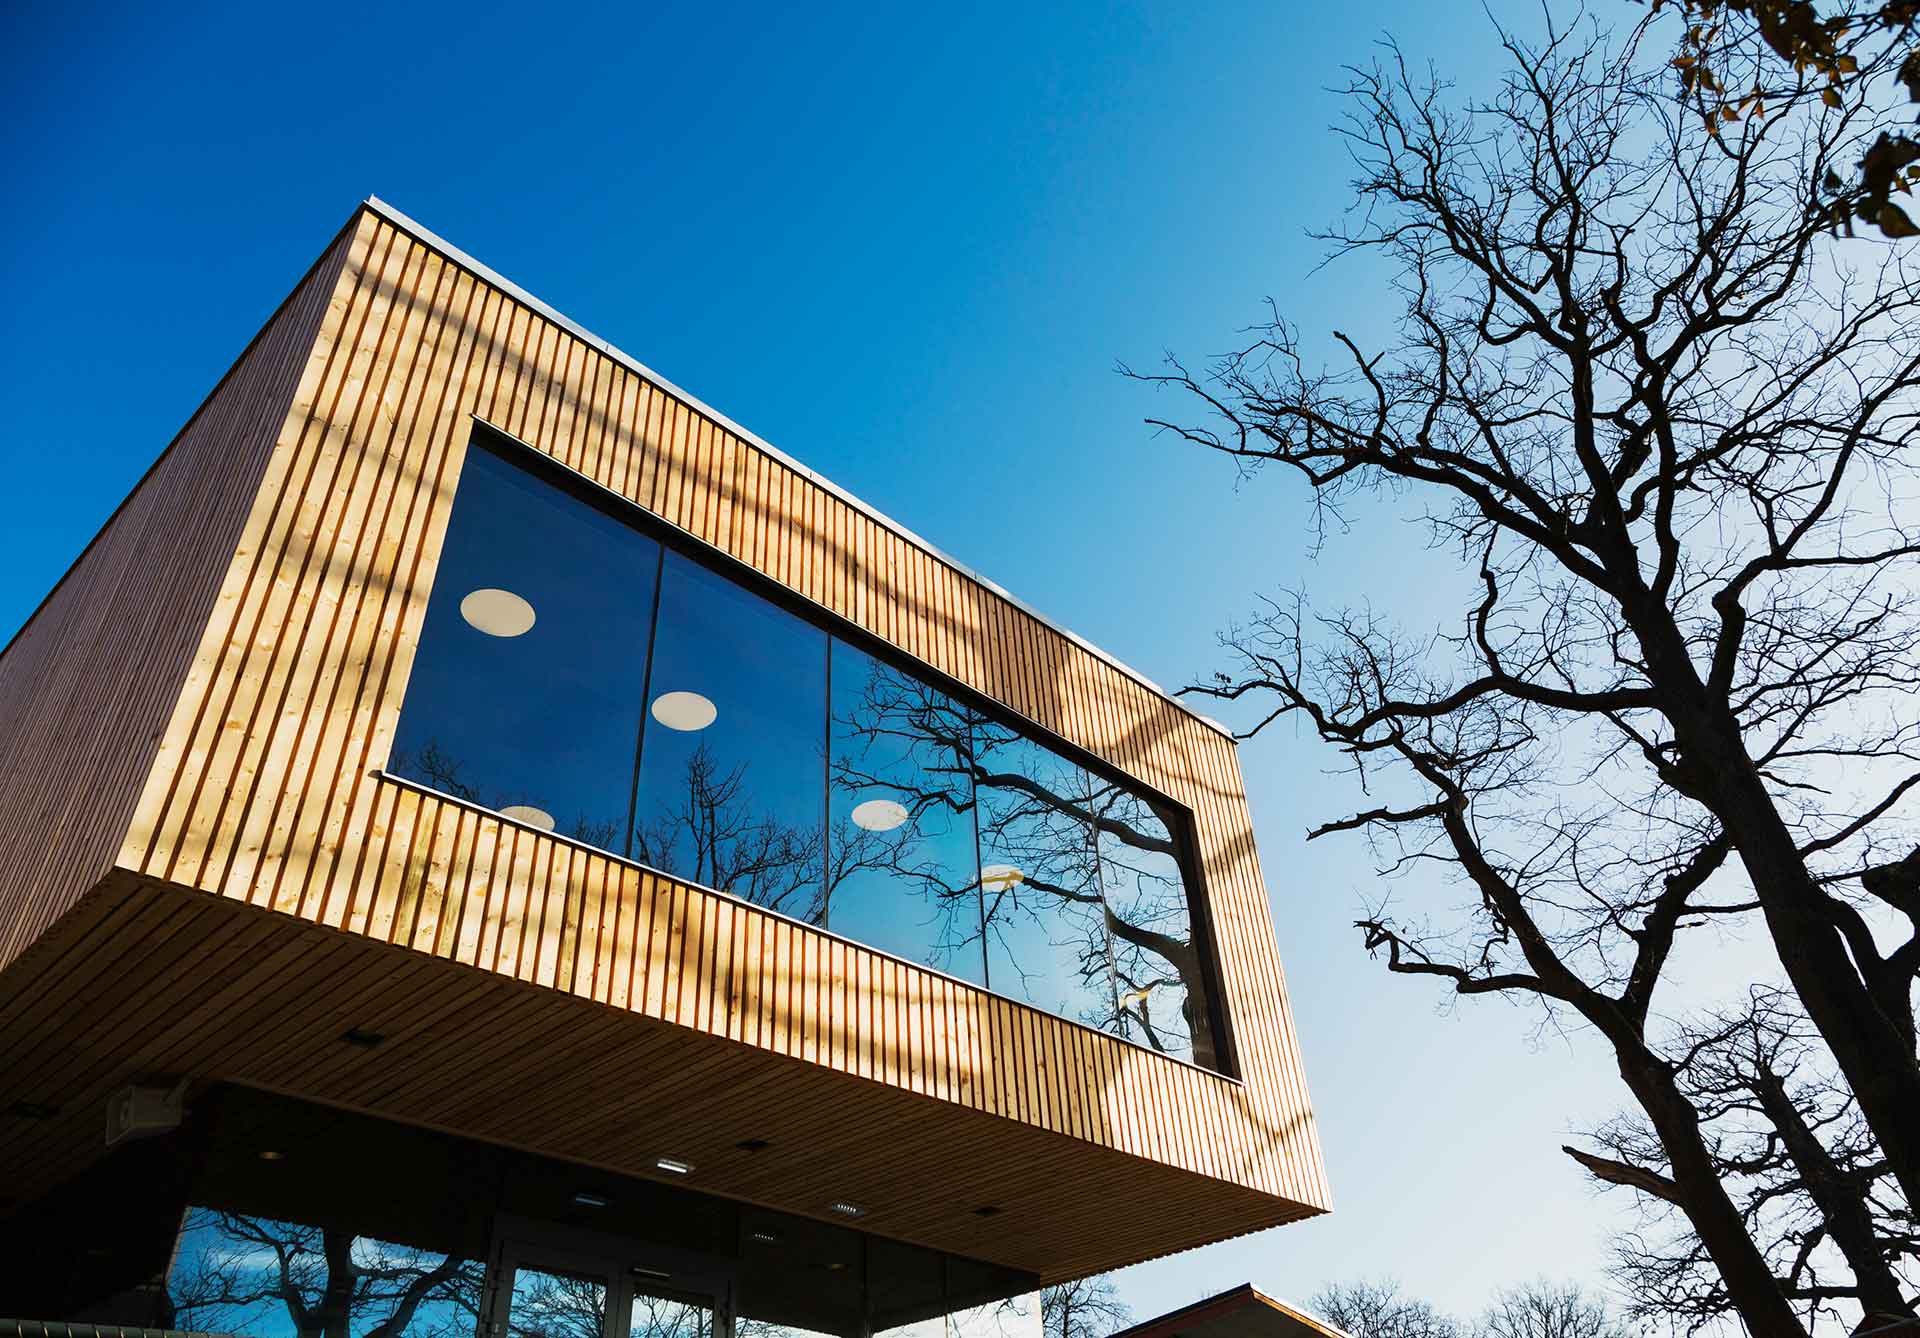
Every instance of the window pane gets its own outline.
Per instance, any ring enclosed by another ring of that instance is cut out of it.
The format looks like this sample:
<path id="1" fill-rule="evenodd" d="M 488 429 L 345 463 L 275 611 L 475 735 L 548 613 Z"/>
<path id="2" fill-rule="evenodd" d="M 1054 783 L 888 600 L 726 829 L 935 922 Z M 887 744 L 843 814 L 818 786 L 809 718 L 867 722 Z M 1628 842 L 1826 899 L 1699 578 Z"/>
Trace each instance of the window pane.
<path id="1" fill-rule="evenodd" d="M 659 545 L 623 523 L 482 448 L 467 453 L 388 769 L 434 788 L 618 853 L 625 852 Z"/>
<path id="2" fill-rule="evenodd" d="M 484 1269 L 481 1263 L 320 1227 L 194 1206 L 187 1214 L 167 1283 L 177 1329 L 211 1333 L 243 1333 L 262 1338 L 290 1338 L 301 1331 L 359 1335 L 377 1332 L 402 1338 L 468 1338 L 475 1330 Z M 357 1274 L 352 1280 L 332 1278 L 328 1261 L 343 1254 Z M 304 1327 L 295 1320 L 295 1306 L 306 1316 Z"/>
<path id="3" fill-rule="evenodd" d="M 823 910 L 823 875 L 827 634 L 677 553 L 668 552 L 664 566 L 641 766 L 635 841 L 635 857 L 668 873 L 818 924 Z"/>
<path id="4" fill-rule="evenodd" d="M 980 721 L 975 725 L 976 783 L 980 815 L 980 855 L 988 949 L 988 985 L 994 990 L 1088 1025 L 1111 1030 L 1116 1006 L 1089 811 L 1092 781 L 1083 769 L 997 723 Z"/>
<path id="5" fill-rule="evenodd" d="M 830 894 L 826 925 L 838 934 L 977 983 L 984 980 L 967 714 L 945 694 L 841 641 L 832 644 L 831 790 L 829 836 Z"/>
<path id="6" fill-rule="evenodd" d="M 628 1338 L 711 1338 L 713 1311 L 700 1304 L 639 1293 L 632 1298 Z"/>
<path id="7" fill-rule="evenodd" d="M 1112 911 L 1110 926 L 1116 978 L 1119 1033 L 1147 1046 L 1212 1067 L 1217 1064 L 1207 1018 L 1207 991 L 1171 825 L 1149 800 L 1115 784 L 1100 782 L 1094 800 L 1103 894 Z"/>
<path id="8" fill-rule="evenodd" d="M 515 1269 L 508 1316 L 508 1338 L 601 1338 L 606 1333 L 607 1287 L 604 1279 L 520 1266 Z"/>

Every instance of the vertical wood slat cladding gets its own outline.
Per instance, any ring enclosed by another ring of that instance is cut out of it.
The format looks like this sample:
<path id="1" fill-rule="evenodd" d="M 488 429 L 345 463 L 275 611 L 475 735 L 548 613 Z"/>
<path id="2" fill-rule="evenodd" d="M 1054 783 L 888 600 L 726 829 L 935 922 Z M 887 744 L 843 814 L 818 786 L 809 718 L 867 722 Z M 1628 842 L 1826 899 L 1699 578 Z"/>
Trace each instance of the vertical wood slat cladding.
<path id="1" fill-rule="evenodd" d="M 1328 1200 L 1233 748 L 1218 732 L 727 428 L 369 210 L 350 231 L 346 257 L 119 857 L 123 867 L 790 1055 L 1316 1207 Z M 386 761 L 474 414 L 1191 807 L 1196 819 L 1214 942 L 1243 1081 L 1237 1084 L 558 840 L 371 775 Z"/>
<path id="2" fill-rule="evenodd" d="M 0 968 L 11 961 L 106 873 L 121 843 L 246 515 L 346 256 L 345 233 L 311 269 L 0 656 L 0 806 L 19 839 L 0 843 Z"/>

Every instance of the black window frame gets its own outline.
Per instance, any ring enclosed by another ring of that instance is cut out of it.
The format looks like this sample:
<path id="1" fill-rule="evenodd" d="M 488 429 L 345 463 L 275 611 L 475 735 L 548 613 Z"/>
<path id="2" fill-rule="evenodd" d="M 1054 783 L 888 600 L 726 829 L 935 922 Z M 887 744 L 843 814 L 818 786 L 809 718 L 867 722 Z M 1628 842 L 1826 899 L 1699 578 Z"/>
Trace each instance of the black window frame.
<path id="1" fill-rule="evenodd" d="M 1094 1027 L 925 963 L 909 963 L 1070 1025 L 1079 1026 L 1159 1057 L 1238 1084 L 1243 1082 L 1237 1044 L 1224 1003 L 1211 894 L 1198 853 L 1197 821 L 1187 807 L 1016 710 L 949 675 L 640 504 L 612 490 L 477 414 L 471 416 L 466 451 L 482 450 L 560 490 L 758 597 L 902 672 L 915 676 L 977 713 L 1023 735 L 1095 775 L 1144 796 L 1165 810 L 1186 900 L 1192 935 L 1207 989 L 1207 1018 L 1218 1068 L 1154 1049 L 1129 1036 Z M 683 884 L 690 881 L 640 860 L 544 829 L 544 834 Z M 474 809 L 485 806 L 444 792 L 423 781 L 389 771 L 390 755 L 375 772 L 385 779 Z M 808 924 L 809 928 L 882 955 L 907 960 L 824 926 Z M 720 889 L 703 889 L 736 900 L 746 900 Z M 776 908 L 756 907 L 768 913 L 794 919 Z"/>

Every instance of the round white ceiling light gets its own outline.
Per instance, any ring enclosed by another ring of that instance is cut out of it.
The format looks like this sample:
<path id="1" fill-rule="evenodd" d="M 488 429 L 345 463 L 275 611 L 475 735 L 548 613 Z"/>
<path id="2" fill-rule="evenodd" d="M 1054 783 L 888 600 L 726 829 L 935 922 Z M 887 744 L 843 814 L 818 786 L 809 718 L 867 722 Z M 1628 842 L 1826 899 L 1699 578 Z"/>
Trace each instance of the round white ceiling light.
<path id="1" fill-rule="evenodd" d="M 555 820 L 552 815 L 541 809 L 530 805 L 514 805 L 499 809 L 501 815 L 531 827 L 550 832 L 555 828 Z"/>
<path id="2" fill-rule="evenodd" d="M 873 799 L 861 803 L 852 810 L 851 819 L 857 827 L 877 833 L 894 830 L 906 822 L 909 816 L 907 809 L 895 800 L 887 799 Z"/>
<path id="3" fill-rule="evenodd" d="M 694 732 L 704 729 L 713 723 L 717 716 L 717 709 L 714 703 L 703 695 L 689 691 L 671 691 L 656 697 L 650 709 L 654 718 L 668 728 L 683 732 Z"/>
<path id="4" fill-rule="evenodd" d="M 1022 870 L 1010 864 L 998 863 L 983 866 L 981 870 L 981 882 L 983 887 L 992 891 L 1003 892 L 1021 884 L 1025 876 Z"/>
<path id="5" fill-rule="evenodd" d="M 482 633 L 501 638 L 511 638 L 523 635 L 533 627 L 536 617 L 534 609 L 528 601 L 513 592 L 497 588 L 480 588 L 469 593 L 461 600 L 460 611 L 464 620 Z"/>

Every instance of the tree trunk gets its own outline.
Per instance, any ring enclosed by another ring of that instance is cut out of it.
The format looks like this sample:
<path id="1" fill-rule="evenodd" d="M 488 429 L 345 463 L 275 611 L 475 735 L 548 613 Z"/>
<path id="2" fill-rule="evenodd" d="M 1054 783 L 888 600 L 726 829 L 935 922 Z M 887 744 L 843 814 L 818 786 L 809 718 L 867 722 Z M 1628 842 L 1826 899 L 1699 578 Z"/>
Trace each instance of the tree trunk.
<path id="1" fill-rule="evenodd" d="M 1851 1185 L 1803 1118 L 1778 1076 L 1762 1067 L 1754 1087 L 1810 1197 L 1821 1212 L 1829 1237 L 1844 1255 L 1859 1291 L 1859 1300 L 1866 1311 L 1910 1316 L 1914 1314 L 1877 1240 L 1873 1222 L 1857 1185 Z"/>
<path id="2" fill-rule="evenodd" d="M 1909 1204 L 1920 1204 L 1920 1068 L 1907 1029 L 1890 1019 L 1865 983 L 1839 931 L 1821 905 L 1823 896 L 1749 753 L 1737 718 L 1724 702 L 1716 702 L 1697 670 L 1673 613 L 1640 581 L 1629 545 L 1607 565 L 1632 585 L 1621 606 L 1645 654 L 1648 676 L 1668 705 L 1662 710 L 1675 732 L 1686 784 L 1676 787 L 1714 813 L 1745 867 L 1780 960 L 1808 1016 L 1829 1047 Z"/>
<path id="3" fill-rule="evenodd" d="M 1920 1205 L 1920 1066 L 1897 1021 L 1888 1017 L 1865 986 L 1841 934 L 1819 906 L 1823 894 L 1816 885 L 1744 748 L 1720 748 L 1703 760 L 1716 786 L 1713 807 L 1743 861 L 1782 963 L 1810 1019 L 1826 1041 L 1908 1202 Z"/>
<path id="4" fill-rule="evenodd" d="M 1807 1333 L 1747 1230 L 1741 1215 L 1727 1195 L 1700 1133 L 1697 1113 L 1676 1087 L 1670 1070 L 1647 1050 L 1616 1044 L 1620 1073 L 1646 1112 L 1666 1151 L 1680 1207 L 1712 1258 L 1731 1300 L 1752 1338 L 1805 1338 Z"/>

